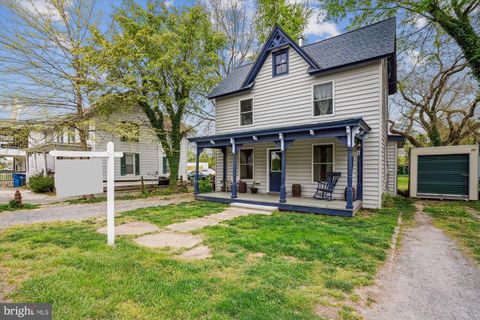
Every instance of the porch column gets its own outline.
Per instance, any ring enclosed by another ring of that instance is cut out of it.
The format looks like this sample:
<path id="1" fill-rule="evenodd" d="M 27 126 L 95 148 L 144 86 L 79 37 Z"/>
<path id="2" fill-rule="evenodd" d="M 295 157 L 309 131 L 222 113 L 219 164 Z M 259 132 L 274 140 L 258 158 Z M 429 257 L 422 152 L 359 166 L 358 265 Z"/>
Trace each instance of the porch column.
<path id="1" fill-rule="evenodd" d="M 359 200 L 363 200 L 363 142 L 361 139 L 360 141 L 357 159 L 357 199 Z"/>
<path id="2" fill-rule="evenodd" d="M 231 198 L 235 200 L 238 196 L 237 195 L 237 187 L 236 183 L 237 173 L 237 157 L 239 150 L 241 146 L 235 144 L 235 141 L 232 137 L 231 141 L 232 145 L 232 156 L 233 164 L 232 177 Z"/>
<path id="3" fill-rule="evenodd" d="M 227 152 L 227 147 L 223 147 L 222 149 L 223 159 L 223 177 L 222 175 L 223 186 L 225 190 L 226 193 L 227 189 Z"/>
<path id="4" fill-rule="evenodd" d="M 347 133 L 347 180 L 346 205 L 346 209 L 353 209 L 353 156 L 352 149 L 354 137 L 354 135 L 352 136 L 351 128 L 347 127 L 346 129 Z"/>
<path id="5" fill-rule="evenodd" d="M 286 185 L 285 187 L 286 179 L 286 148 L 283 134 L 279 134 L 280 141 L 281 157 L 281 177 L 280 194 L 280 198 L 279 202 L 281 203 L 285 203 L 286 201 Z"/>
<path id="6" fill-rule="evenodd" d="M 199 177 L 199 159 L 200 155 L 203 150 L 201 147 L 200 149 L 197 145 L 196 160 L 196 168 L 195 175 L 194 190 L 194 194 L 199 194 L 199 187 L 198 183 Z"/>
<path id="7" fill-rule="evenodd" d="M 47 159 L 46 154 L 47 153 L 43 152 L 43 156 L 44 172 L 43 174 L 46 178 L 47 174 Z"/>

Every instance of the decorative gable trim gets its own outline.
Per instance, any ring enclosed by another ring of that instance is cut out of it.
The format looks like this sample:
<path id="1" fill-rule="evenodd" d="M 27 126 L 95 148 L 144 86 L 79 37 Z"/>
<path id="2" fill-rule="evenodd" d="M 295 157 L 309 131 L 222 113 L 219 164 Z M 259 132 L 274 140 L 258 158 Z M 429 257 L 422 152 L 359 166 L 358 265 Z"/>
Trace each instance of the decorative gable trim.
<path id="1" fill-rule="evenodd" d="M 276 25 L 273 30 L 267 41 L 264 45 L 254 64 L 251 69 L 242 85 L 242 88 L 247 86 L 252 85 L 257 75 L 271 51 L 275 49 L 287 46 L 291 46 L 309 65 L 313 69 L 319 69 L 319 67 L 315 61 L 294 41 L 277 25 Z"/>

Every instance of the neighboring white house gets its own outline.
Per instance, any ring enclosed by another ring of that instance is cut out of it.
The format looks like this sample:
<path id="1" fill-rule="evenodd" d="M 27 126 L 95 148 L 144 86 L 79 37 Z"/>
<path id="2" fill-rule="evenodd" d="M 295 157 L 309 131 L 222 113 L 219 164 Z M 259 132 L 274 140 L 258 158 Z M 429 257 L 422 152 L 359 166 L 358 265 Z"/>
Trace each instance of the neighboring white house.
<path id="1" fill-rule="evenodd" d="M 124 114 L 114 114 L 108 118 L 111 129 L 107 131 L 95 128 L 95 120 L 90 126 L 90 131 L 87 143 L 89 150 L 96 151 L 105 151 L 107 142 L 112 141 L 115 146 L 115 151 L 124 152 L 124 158 L 115 158 L 115 179 L 116 185 L 126 185 L 139 184 L 142 176 L 145 183 L 155 184 L 159 182 L 159 177 L 169 177 L 169 171 L 167 159 L 159 141 L 148 124 L 148 120 L 141 110 Z M 80 150 L 80 141 L 78 132 L 73 131 L 67 132 L 57 132 L 53 129 L 37 132 L 30 132 L 28 146 L 25 150 L 28 156 L 27 176 L 46 172 L 55 173 L 55 159 L 47 153 L 53 150 Z M 186 169 L 188 140 L 183 138 L 181 145 L 179 174 L 184 180 L 188 179 Z M 129 129 L 129 134 L 113 133 L 116 125 L 126 125 Z M 104 161 L 104 180 L 106 180 L 106 159 Z"/>
<path id="2" fill-rule="evenodd" d="M 225 202 L 239 202 L 274 205 L 281 209 L 350 216 L 360 208 L 381 208 L 383 193 L 396 193 L 396 157 L 398 137 L 388 135 L 388 96 L 396 92 L 396 33 L 395 18 L 384 21 L 328 39 L 303 46 L 294 42 L 280 27 L 275 27 L 254 63 L 234 69 L 213 91 L 210 96 L 216 107 L 216 135 L 189 139 L 196 144 L 199 152 L 206 148 L 217 148 L 217 171 L 216 192 L 196 195 L 197 199 Z M 319 181 L 325 180 L 329 172 L 339 172 L 341 176 L 333 192 L 333 202 L 313 199 Z M 237 193 L 237 185 L 241 180 L 249 185 L 256 181 L 259 194 Z M 300 185 L 302 198 L 291 197 L 293 187 Z M 217 192 L 231 188 L 231 193 Z"/>

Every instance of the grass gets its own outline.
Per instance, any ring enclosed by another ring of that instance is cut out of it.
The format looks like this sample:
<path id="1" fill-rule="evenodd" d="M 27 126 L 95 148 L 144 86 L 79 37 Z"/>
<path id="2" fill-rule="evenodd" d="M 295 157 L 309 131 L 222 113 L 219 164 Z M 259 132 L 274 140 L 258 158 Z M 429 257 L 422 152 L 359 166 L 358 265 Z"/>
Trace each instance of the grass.
<path id="1" fill-rule="evenodd" d="M 116 200 L 130 200 L 146 198 L 158 196 L 162 196 L 176 194 L 183 191 L 177 189 L 177 190 L 168 187 L 164 188 L 156 189 L 152 191 L 144 193 L 140 193 L 120 195 L 115 197 Z M 93 198 L 82 198 L 66 200 L 65 202 L 73 204 L 95 203 L 104 202 L 108 199 L 104 196 L 100 196 Z M 186 189 L 185 192 L 189 192 Z"/>
<path id="2" fill-rule="evenodd" d="M 408 191 L 409 185 L 409 176 L 407 175 L 398 175 L 398 177 L 397 186 L 399 191 Z"/>
<path id="3" fill-rule="evenodd" d="M 465 202 L 457 201 L 447 202 L 429 203 L 424 209 L 424 211 L 434 218 L 434 225 L 444 230 L 450 236 L 457 241 L 462 249 L 470 256 L 480 264 L 480 221 L 474 218 L 469 210 L 477 210 L 477 215 L 480 215 L 480 202 L 478 201 Z M 473 208 L 468 210 L 467 207 Z"/>
<path id="4" fill-rule="evenodd" d="M 6 229 L 0 236 L 0 268 L 7 270 L 5 280 L 16 284 L 16 289 L 7 296 L 12 301 L 53 302 L 54 319 L 306 319 L 320 319 L 313 312 L 315 304 L 338 304 L 341 317 L 345 319 L 355 318 L 355 311 L 348 305 L 350 300 L 355 300 L 355 288 L 373 283 L 377 268 L 384 260 L 399 213 L 404 210 L 411 211 L 411 206 L 401 205 L 397 207 L 360 213 L 356 218 L 345 218 L 293 213 L 275 213 L 271 216 L 243 216 L 220 225 L 205 228 L 197 232 L 205 237 L 204 243 L 212 248 L 213 257 L 203 261 L 185 261 L 177 258 L 171 251 L 153 250 L 137 246 L 130 237 L 119 237 L 115 250 L 105 245 L 105 236 L 94 232 L 100 223 L 93 220 L 80 223 L 53 223 Z M 224 205 L 204 202 L 191 202 L 173 206 L 140 209 L 123 213 L 119 220 L 143 220 L 162 226 L 189 218 L 220 212 Z"/>
<path id="5" fill-rule="evenodd" d="M 24 203 L 22 207 L 11 207 L 8 203 L 6 204 L 0 204 L 0 212 L 9 211 L 25 210 L 38 208 L 39 206 L 40 205 Z"/>

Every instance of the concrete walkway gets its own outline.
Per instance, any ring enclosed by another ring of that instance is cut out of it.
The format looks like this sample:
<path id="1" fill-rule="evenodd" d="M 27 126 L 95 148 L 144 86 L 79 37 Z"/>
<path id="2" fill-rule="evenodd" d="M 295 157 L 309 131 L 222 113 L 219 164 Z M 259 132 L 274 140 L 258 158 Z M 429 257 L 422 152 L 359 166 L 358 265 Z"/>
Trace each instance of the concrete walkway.
<path id="1" fill-rule="evenodd" d="M 188 249 L 190 250 L 183 252 L 180 256 L 187 259 L 204 259 L 210 257 L 210 248 L 201 244 L 203 240 L 201 236 L 190 234 L 191 231 L 218 224 L 223 221 L 231 220 L 237 217 L 253 214 L 263 214 L 269 215 L 277 208 L 259 206 L 245 207 L 244 205 L 240 207 L 233 204 L 220 213 L 210 215 L 200 218 L 191 219 L 183 222 L 169 225 L 165 227 L 168 230 L 162 230 L 156 233 L 144 232 L 148 234 L 136 238 L 135 242 L 140 245 L 152 248 L 161 248 Z M 99 229 L 98 232 L 104 231 Z M 117 227 L 122 229 L 122 226 Z"/>
<path id="2" fill-rule="evenodd" d="M 61 221 L 77 221 L 87 219 L 93 217 L 97 217 L 106 216 L 106 202 L 98 202 L 100 203 L 80 204 L 74 204 L 62 203 L 42 206 L 41 208 L 28 210 L 22 210 L 10 212 L 0 212 L 0 230 L 15 225 L 28 224 L 44 222 Z M 115 203 L 116 212 L 122 212 L 146 207 L 157 206 L 162 206 L 189 201 L 193 201 L 193 196 L 188 194 L 182 194 L 180 195 L 175 195 L 142 199 L 128 200 L 117 200 Z"/>
<path id="3" fill-rule="evenodd" d="M 467 320 L 480 319 L 480 269 L 462 255 L 455 243 L 440 230 L 434 227 L 431 222 L 431 218 L 419 210 L 416 215 L 417 226 L 408 231 L 404 236 L 403 243 L 392 269 L 387 272 L 382 272 L 378 281 L 380 291 L 372 308 L 364 310 L 364 318 L 374 320 L 408 319 L 441 320 L 446 319 Z"/>

